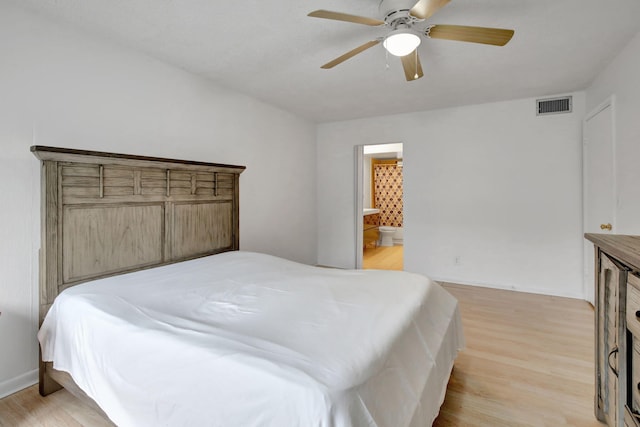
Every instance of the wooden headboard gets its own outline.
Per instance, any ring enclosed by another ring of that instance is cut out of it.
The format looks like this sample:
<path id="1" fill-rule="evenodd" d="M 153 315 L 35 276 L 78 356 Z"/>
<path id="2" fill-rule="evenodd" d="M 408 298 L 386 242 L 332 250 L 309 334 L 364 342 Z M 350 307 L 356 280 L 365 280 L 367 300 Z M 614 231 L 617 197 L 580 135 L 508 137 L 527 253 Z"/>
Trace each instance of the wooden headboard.
<path id="1" fill-rule="evenodd" d="M 57 295 L 66 288 L 90 280 L 232 250 L 239 249 L 239 176 L 246 167 L 210 163 L 38 146 L 32 146 L 31 151 L 42 163 L 41 205 L 42 231 L 40 257 L 40 323 Z"/>

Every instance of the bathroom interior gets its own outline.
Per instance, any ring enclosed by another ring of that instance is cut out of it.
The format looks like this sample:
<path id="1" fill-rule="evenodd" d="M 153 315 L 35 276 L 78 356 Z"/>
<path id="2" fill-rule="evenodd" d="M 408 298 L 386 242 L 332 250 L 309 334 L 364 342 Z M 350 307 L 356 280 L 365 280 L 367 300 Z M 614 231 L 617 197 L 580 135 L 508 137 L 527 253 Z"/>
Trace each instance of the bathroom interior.
<path id="1" fill-rule="evenodd" d="M 403 178 L 402 143 L 364 145 L 363 168 L 363 259 L 362 267 L 366 269 L 403 270 Z"/>

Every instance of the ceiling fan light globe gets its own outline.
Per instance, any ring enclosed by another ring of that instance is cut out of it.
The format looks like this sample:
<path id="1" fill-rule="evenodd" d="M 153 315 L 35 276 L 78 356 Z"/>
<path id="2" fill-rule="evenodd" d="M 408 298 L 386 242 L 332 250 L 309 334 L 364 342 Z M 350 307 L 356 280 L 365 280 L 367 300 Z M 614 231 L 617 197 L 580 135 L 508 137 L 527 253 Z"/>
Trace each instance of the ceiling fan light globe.
<path id="1" fill-rule="evenodd" d="M 415 50 L 420 45 L 421 41 L 419 36 L 411 32 L 402 31 L 398 32 L 393 32 L 384 39 L 383 45 L 390 54 L 401 57 L 409 54 Z"/>

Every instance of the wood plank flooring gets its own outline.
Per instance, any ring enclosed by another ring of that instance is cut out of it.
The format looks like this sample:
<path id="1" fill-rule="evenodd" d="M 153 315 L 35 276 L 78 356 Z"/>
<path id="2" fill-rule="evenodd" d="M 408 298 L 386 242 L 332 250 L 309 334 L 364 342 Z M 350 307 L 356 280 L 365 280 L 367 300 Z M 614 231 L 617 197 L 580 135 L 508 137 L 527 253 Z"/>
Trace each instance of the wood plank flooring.
<path id="1" fill-rule="evenodd" d="M 445 286 L 460 302 L 467 347 L 458 357 L 440 415 L 434 424 L 435 427 L 484 427 L 557 426 L 602 427 L 593 416 L 594 371 L 593 364 L 593 308 L 584 301 L 468 286 L 445 284 Z M 63 390 L 44 398 L 39 396 L 36 385 L 0 400 L 0 426 L 13 427 L 41 426 L 54 427 L 81 426 L 107 426 L 111 425 Z"/>
<path id="2" fill-rule="evenodd" d="M 113 427 L 113 424 L 91 409 L 86 406 L 66 390 L 61 390 L 46 397 L 40 397 L 37 384 L 35 385 L 26 389 L 0 400 L 0 426 L 5 427 L 78 427 L 82 426 L 91 427 Z"/>
<path id="3" fill-rule="evenodd" d="M 594 417 L 594 310 L 586 301 L 450 284 L 443 284 L 460 302 L 467 347 L 457 359 L 440 414 L 434 427 L 457 426 L 490 426 L 494 427 L 539 426 L 565 426 L 588 427 L 603 426 Z"/>
<path id="4" fill-rule="evenodd" d="M 394 245 L 396 246 L 385 247 L 381 246 L 375 247 L 369 247 L 363 250 L 363 269 L 401 270 L 403 270 L 403 245 Z"/>

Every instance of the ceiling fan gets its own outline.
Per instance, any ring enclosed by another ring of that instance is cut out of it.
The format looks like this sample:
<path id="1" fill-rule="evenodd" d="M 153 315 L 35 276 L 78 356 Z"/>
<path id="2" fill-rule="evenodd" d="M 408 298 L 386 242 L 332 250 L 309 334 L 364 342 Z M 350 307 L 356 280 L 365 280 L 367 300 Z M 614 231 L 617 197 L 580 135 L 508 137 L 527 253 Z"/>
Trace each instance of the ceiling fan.
<path id="1" fill-rule="evenodd" d="M 407 82 L 423 78 L 423 73 L 417 50 L 423 36 L 435 39 L 443 39 L 502 46 L 509 42 L 514 34 L 514 30 L 506 29 L 451 25 L 424 25 L 425 21 L 447 4 L 451 0 L 419 0 L 413 5 L 414 0 L 381 0 L 379 8 L 383 20 L 324 10 L 313 11 L 307 16 L 356 23 L 371 26 L 387 27 L 391 30 L 383 37 L 376 38 L 348 52 L 325 64 L 320 68 L 329 69 L 382 42 L 386 50 L 391 54 L 401 58 Z"/>

